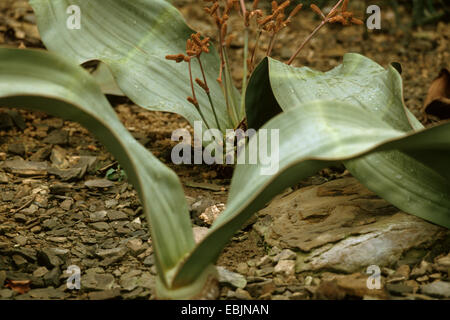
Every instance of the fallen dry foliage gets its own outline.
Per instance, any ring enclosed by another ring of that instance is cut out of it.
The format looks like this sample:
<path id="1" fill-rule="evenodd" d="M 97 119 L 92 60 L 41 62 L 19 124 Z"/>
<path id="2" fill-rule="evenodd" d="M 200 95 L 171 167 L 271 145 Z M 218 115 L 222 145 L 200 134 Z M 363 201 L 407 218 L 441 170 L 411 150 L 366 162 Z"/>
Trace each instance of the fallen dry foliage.
<path id="1" fill-rule="evenodd" d="M 5 285 L 5 287 L 9 288 L 14 291 L 20 294 L 24 294 L 30 291 L 30 287 L 31 281 L 29 280 L 7 280 L 7 282 Z"/>
<path id="2" fill-rule="evenodd" d="M 442 120 L 446 119 L 450 119 L 450 72 L 445 68 L 440 71 L 439 75 L 433 82 L 429 89 L 427 97 L 424 104 L 424 109 L 426 114 L 435 116 Z"/>

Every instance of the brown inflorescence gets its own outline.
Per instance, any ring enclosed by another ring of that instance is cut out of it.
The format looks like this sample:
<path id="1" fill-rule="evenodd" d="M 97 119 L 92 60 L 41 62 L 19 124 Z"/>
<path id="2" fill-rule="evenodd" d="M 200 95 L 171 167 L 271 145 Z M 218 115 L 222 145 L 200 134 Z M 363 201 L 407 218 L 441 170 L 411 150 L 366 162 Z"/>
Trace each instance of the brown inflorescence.
<path id="1" fill-rule="evenodd" d="M 192 73 L 191 62 L 191 58 L 197 58 L 201 64 L 200 58 L 201 54 L 210 52 L 209 48 L 210 44 L 210 38 L 206 37 L 203 40 L 200 33 L 193 33 L 190 37 L 186 42 L 186 54 L 167 55 L 165 59 L 170 60 L 180 63 L 184 61 L 188 63 L 190 80 L 190 84 L 192 88 L 192 97 L 188 97 L 187 100 L 191 103 L 198 109 L 199 107 L 198 101 L 196 97 L 193 79 Z M 196 79 L 197 84 L 209 94 L 209 89 L 206 83 L 206 78 L 204 82 L 199 79 Z"/>
<path id="2" fill-rule="evenodd" d="M 266 55 L 270 56 L 274 45 L 277 34 L 286 27 L 299 12 L 303 7 L 302 3 L 298 5 L 287 15 L 285 11 L 291 4 L 291 0 L 286 0 L 282 2 L 274 1 L 271 2 L 271 12 L 267 15 L 259 7 L 260 0 L 254 0 L 250 9 L 247 9 L 244 0 L 203 0 L 206 4 L 205 11 L 213 18 L 218 30 L 220 61 L 221 59 L 219 75 L 217 81 L 222 84 L 223 71 L 226 63 L 226 55 L 225 48 L 229 46 L 234 36 L 228 34 L 228 20 L 233 10 L 237 11 L 242 16 L 245 28 L 249 28 L 252 20 L 254 19 L 258 30 L 258 36 L 250 57 L 246 60 L 249 67 L 250 71 L 254 69 L 254 64 L 255 54 L 258 47 L 260 37 L 263 32 L 268 32 L 270 35 L 270 41 Z M 189 67 L 189 73 L 193 96 L 187 99 L 199 109 L 198 102 L 196 98 L 191 65 L 191 58 L 197 58 L 202 72 L 203 80 L 196 78 L 195 83 L 199 86 L 209 95 L 209 89 L 203 67 L 201 63 L 200 57 L 202 53 L 209 53 L 210 38 L 202 38 L 200 33 L 193 33 L 186 42 L 186 52 L 183 54 L 167 55 L 166 59 L 180 63 L 184 61 L 188 63 Z M 322 22 L 305 40 L 287 63 L 290 65 L 297 55 L 316 33 L 327 23 L 339 23 L 345 26 L 354 24 L 359 25 L 363 24 L 362 20 L 355 18 L 353 13 L 348 10 L 349 0 L 340 0 L 326 16 L 323 12 L 317 5 L 311 4 L 310 8 L 321 18 Z"/>
<path id="3" fill-rule="evenodd" d="M 239 0 L 224 0 L 225 6 L 221 7 L 219 0 L 204 0 L 204 2 L 211 3 L 211 6 L 203 8 L 207 13 L 212 16 L 218 29 L 219 37 L 219 49 L 221 61 L 220 70 L 217 80 L 220 83 L 222 83 L 222 77 L 225 61 L 222 48 L 230 44 L 232 39 L 228 37 L 228 21 L 231 10 L 235 9 L 239 11 Z"/>
<path id="4" fill-rule="evenodd" d="M 343 4 L 342 5 L 340 14 L 337 14 L 337 10 L 336 10 L 332 12 L 333 16 L 329 18 L 328 22 L 331 23 L 340 23 L 345 26 L 351 25 L 353 24 L 357 25 L 361 25 L 365 23 L 361 19 L 355 18 L 353 13 L 349 11 L 348 10 L 348 4 L 349 0 L 344 0 Z"/>

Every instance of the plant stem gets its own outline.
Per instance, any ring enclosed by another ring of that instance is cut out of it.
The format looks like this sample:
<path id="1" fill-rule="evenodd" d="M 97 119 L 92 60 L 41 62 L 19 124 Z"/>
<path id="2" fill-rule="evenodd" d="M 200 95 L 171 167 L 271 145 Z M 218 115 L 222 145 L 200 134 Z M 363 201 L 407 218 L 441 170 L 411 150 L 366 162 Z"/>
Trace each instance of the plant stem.
<path id="1" fill-rule="evenodd" d="M 191 63 L 190 59 L 188 63 L 189 68 L 190 82 L 192 90 L 193 97 L 195 104 L 195 106 L 199 113 L 202 119 L 202 120 L 207 128 L 210 129 L 210 128 L 201 110 L 196 97 L 194 85 L 192 73 Z"/>
<path id="2" fill-rule="evenodd" d="M 189 59 L 188 63 L 189 71 L 190 81 L 193 97 L 194 101 L 197 101 L 196 97 L 195 90 L 193 82 L 193 78 L 191 65 L 191 61 Z"/>
<path id="3" fill-rule="evenodd" d="M 225 93 L 227 104 L 228 109 L 229 107 L 229 113 L 233 123 L 233 125 L 235 125 L 239 122 L 236 109 L 235 102 L 233 98 L 233 88 L 232 79 L 229 61 L 227 52 L 225 47 L 223 47 L 223 53 L 225 64 L 225 68 L 223 76 L 224 76 L 225 84 Z"/>
<path id="4" fill-rule="evenodd" d="M 276 33 L 273 33 L 271 38 L 270 43 L 266 54 L 269 58 L 271 54 L 273 49 L 276 37 Z"/>
<path id="5" fill-rule="evenodd" d="M 203 80 L 206 86 L 206 93 L 208 97 L 215 119 L 217 126 L 217 127 L 221 132 L 222 130 L 219 123 L 219 122 L 214 105 L 211 97 L 209 88 L 204 70 L 200 57 L 197 57 L 201 71 L 203 78 Z"/>
<path id="6" fill-rule="evenodd" d="M 262 30 L 260 30 L 257 37 L 254 49 L 253 50 L 251 58 L 251 66 L 253 66 L 254 62 L 254 60 L 259 43 L 260 39 L 260 38 L 262 34 Z"/>
<path id="7" fill-rule="evenodd" d="M 304 41 L 287 63 L 287 65 L 291 65 L 292 63 L 301 51 L 309 42 L 316 34 L 327 22 L 326 20 L 323 20 L 321 23 Z"/>
<path id="8" fill-rule="evenodd" d="M 240 2 L 242 13 L 245 20 L 246 18 L 246 13 L 247 11 L 245 6 L 245 2 L 244 0 L 240 0 Z"/>
<path id="9" fill-rule="evenodd" d="M 220 74 L 221 84 L 222 88 L 224 92 L 225 100 L 228 113 L 231 119 L 233 120 L 233 115 L 232 108 L 230 105 L 230 99 L 228 91 L 227 80 L 228 82 L 226 71 L 225 73 L 223 69 L 227 67 L 227 63 L 225 57 L 225 48 L 223 45 L 223 41 L 220 30 L 219 28 L 219 40 L 220 44 L 219 45 L 221 60 Z"/>
<path id="10" fill-rule="evenodd" d="M 249 41 L 249 28 L 247 27 L 245 28 L 244 43 L 244 56 L 243 77 L 242 88 L 241 103 L 240 112 L 238 116 L 239 116 L 239 120 L 241 115 L 245 115 L 245 99 L 247 87 L 248 67 L 248 61 Z"/>
<path id="11" fill-rule="evenodd" d="M 328 23 L 330 18 L 331 18 L 333 13 L 334 13 L 344 0 L 339 0 L 337 4 L 334 6 L 330 12 L 320 24 L 320 25 L 316 27 L 312 33 L 307 37 L 287 63 L 287 65 L 291 65 L 292 63 L 301 51 L 317 33 L 322 27 Z"/>
<path id="12" fill-rule="evenodd" d="M 220 58 L 220 71 L 218 79 L 224 93 L 227 111 L 231 119 L 233 118 L 233 115 L 231 111 L 230 101 L 228 93 L 228 89 L 226 83 L 227 79 L 226 79 L 226 75 L 224 72 L 224 66 L 226 66 L 225 53 L 224 39 L 223 39 L 221 30 L 221 26 L 219 24 L 217 25 L 218 29 L 219 46 Z M 217 10 L 217 15 L 220 16 L 221 14 L 220 6 Z M 225 84 L 224 85 L 223 80 L 225 80 Z"/>
<path id="13" fill-rule="evenodd" d="M 245 115 L 245 99 L 247 86 L 248 68 L 248 62 L 249 40 L 249 22 L 247 19 L 247 12 L 244 0 L 240 0 L 240 2 L 244 23 L 245 28 L 244 35 L 244 50 L 243 73 L 242 87 L 241 100 L 241 104 L 237 120 L 240 121 L 242 115 Z"/>

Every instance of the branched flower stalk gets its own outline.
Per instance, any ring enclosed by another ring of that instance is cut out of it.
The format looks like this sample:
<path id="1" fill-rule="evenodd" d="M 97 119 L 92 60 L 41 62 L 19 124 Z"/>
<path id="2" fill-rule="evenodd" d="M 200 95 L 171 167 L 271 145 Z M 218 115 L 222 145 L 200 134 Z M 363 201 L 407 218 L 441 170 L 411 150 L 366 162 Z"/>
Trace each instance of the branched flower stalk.
<path id="1" fill-rule="evenodd" d="M 292 56 L 287 63 L 290 66 L 301 51 L 318 32 L 328 23 L 340 23 L 345 26 L 353 24 L 362 25 L 363 21 L 354 17 L 352 12 L 347 11 L 348 5 L 349 0 L 339 0 L 337 4 L 333 7 L 329 14 L 325 16 L 325 14 L 315 4 L 311 4 L 311 9 L 316 13 L 322 18 L 321 22 L 313 31 L 302 43 L 296 51 Z M 341 11 L 338 15 L 338 7 L 342 4 Z"/>
<path id="2" fill-rule="evenodd" d="M 279 3 L 275 1 L 271 2 L 271 13 L 266 15 L 259 7 L 260 0 L 253 0 L 251 10 L 247 8 L 245 0 L 204 0 L 208 5 L 203 9 L 213 18 L 218 30 L 218 43 L 220 59 L 219 75 L 217 79 L 223 90 L 228 113 L 235 128 L 241 125 L 245 117 L 245 98 L 249 76 L 254 69 L 258 49 L 263 33 L 268 33 L 269 41 L 265 55 L 270 57 L 275 46 L 277 35 L 288 26 L 303 7 L 302 3 L 298 5 L 287 15 L 285 12 L 291 4 L 290 0 Z M 209 52 L 210 38 L 201 39 L 201 34 L 195 33 L 187 41 L 186 54 L 169 55 L 165 58 L 179 62 L 186 61 L 189 67 L 190 82 L 192 90 L 192 97 L 188 97 L 188 101 L 196 107 L 207 127 L 211 128 L 206 122 L 199 105 L 195 91 L 191 63 L 191 58 L 197 58 L 203 79 L 196 78 L 195 81 L 207 94 L 215 118 L 216 128 L 223 132 L 228 128 L 221 128 L 219 120 L 210 93 L 205 72 L 200 58 L 201 54 Z M 228 34 L 228 21 L 232 11 L 238 12 L 242 17 L 244 29 L 244 45 L 242 89 L 240 105 L 236 107 L 234 99 L 234 88 L 231 75 L 231 68 L 226 48 L 231 44 L 232 36 Z M 321 22 L 305 39 L 286 63 L 290 66 L 302 50 L 321 29 L 328 23 L 339 23 L 345 26 L 355 24 L 360 26 L 364 22 L 354 17 L 353 13 L 348 10 L 349 0 L 339 0 L 326 16 L 316 4 L 311 4 L 310 8 L 321 18 Z M 257 33 L 254 47 L 250 50 L 249 41 L 253 19 L 256 23 Z"/>
<path id="3" fill-rule="evenodd" d="M 250 24 L 249 13 L 246 9 L 244 0 L 240 0 L 241 9 L 244 20 L 245 31 L 244 32 L 244 57 L 243 61 L 244 65 L 243 69 L 243 73 L 242 92 L 241 99 L 240 114 L 245 114 L 245 99 L 247 86 L 248 72 L 248 58 L 249 36 L 249 30 Z M 257 1 L 255 0 L 255 4 Z"/>
<path id="4" fill-rule="evenodd" d="M 192 97 L 188 97 L 187 100 L 192 104 L 193 104 L 198 111 L 204 123 L 207 128 L 212 128 L 208 124 L 202 112 L 196 96 L 195 88 L 193 79 L 192 66 L 192 58 L 197 58 L 200 68 L 202 72 L 203 80 L 196 78 L 195 81 L 205 92 L 207 94 L 211 107 L 213 111 L 216 123 L 216 127 L 220 129 L 220 125 L 214 105 L 212 100 L 201 60 L 201 53 L 209 53 L 210 38 L 204 38 L 202 41 L 200 33 L 191 34 L 191 38 L 187 40 L 186 45 L 186 54 L 168 55 L 166 57 L 167 60 L 172 60 L 178 63 L 184 62 L 188 62 L 188 67 L 190 80 L 190 84 L 192 91 Z"/>
<path id="5" fill-rule="evenodd" d="M 220 59 L 221 59 L 220 70 L 217 80 L 222 87 L 225 96 L 227 111 L 234 125 L 239 122 L 239 116 L 237 112 L 233 97 L 233 87 L 231 73 L 228 56 L 226 48 L 227 47 L 228 21 L 230 12 L 234 9 L 239 10 L 239 0 L 226 0 L 225 5 L 222 11 L 219 0 L 203 0 L 206 2 L 212 2 L 212 7 L 205 7 L 205 11 L 213 17 L 218 30 L 219 45 Z"/>

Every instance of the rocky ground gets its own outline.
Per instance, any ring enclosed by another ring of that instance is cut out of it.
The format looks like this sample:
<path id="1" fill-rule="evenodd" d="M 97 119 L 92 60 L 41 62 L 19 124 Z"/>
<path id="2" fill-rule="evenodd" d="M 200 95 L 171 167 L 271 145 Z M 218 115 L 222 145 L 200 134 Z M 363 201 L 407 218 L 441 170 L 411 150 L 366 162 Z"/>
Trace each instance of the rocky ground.
<path id="1" fill-rule="evenodd" d="M 119 166 L 109 153 L 81 125 L 35 112 L 0 109 L 0 299 L 154 299 L 155 274 L 152 243 L 139 201 L 133 188 L 123 177 Z M 223 299 L 450 299 L 450 234 L 447 230 L 401 212 L 364 188 L 343 170 L 325 170 L 279 196 L 253 218 L 231 241 L 217 262 Z M 358 28 L 331 28 L 317 37 L 295 63 L 326 71 L 338 64 L 346 51 L 360 52 L 384 65 L 396 60 L 403 65 L 406 104 L 426 125 L 436 120 L 423 116 L 422 107 L 428 85 L 449 60 L 449 25 L 443 22 L 418 29 L 394 28 L 394 15 L 389 9 L 384 13 L 385 31 L 366 34 Z M 232 169 L 203 166 L 175 166 L 170 163 L 171 131 L 189 124 L 177 115 L 145 111 L 123 98 L 111 98 L 111 102 L 122 121 L 138 140 L 178 173 L 184 186 L 197 236 L 201 236 L 224 207 Z M 42 47 L 33 14 L 25 1 L 3 1 L 0 5 L 0 43 L 17 47 Z M 275 57 L 287 59 L 297 44 L 317 23 L 312 14 L 306 13 L 291 26 L 295 32 L 285 32 L 275 47 Z M 214 31 L 197 1 L 179 1 L 178 5 L 191 25 L 213 37 Z M 81 290 L 69 290 L 66 284 L 68 267 L 73 265 L 82 269 Z M 366 269 L 371 265 L 379 266 L 381 274 L 381 289 L 368 289 Z M 237 62 L 243 51 L 242 36 L 235 20 L 232 55 Z M 236 62 L 233 74 L 238 81 L 243 71 Z"/>

